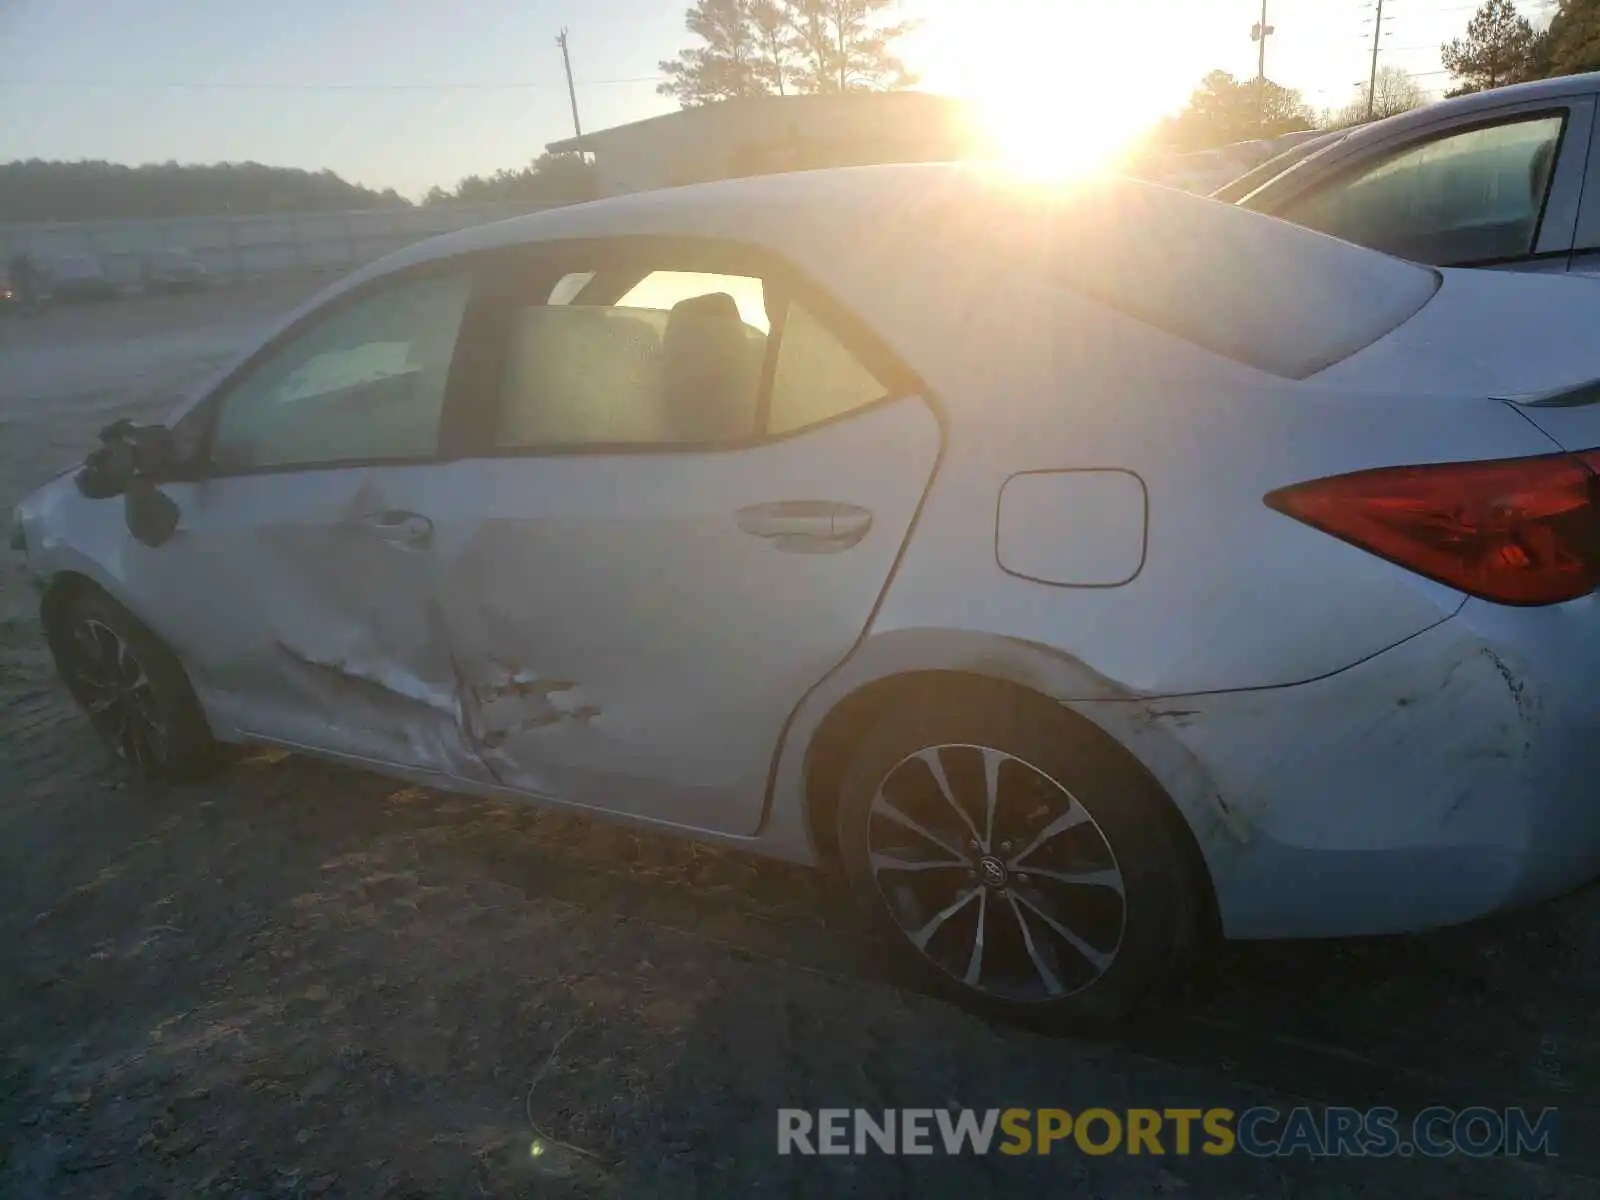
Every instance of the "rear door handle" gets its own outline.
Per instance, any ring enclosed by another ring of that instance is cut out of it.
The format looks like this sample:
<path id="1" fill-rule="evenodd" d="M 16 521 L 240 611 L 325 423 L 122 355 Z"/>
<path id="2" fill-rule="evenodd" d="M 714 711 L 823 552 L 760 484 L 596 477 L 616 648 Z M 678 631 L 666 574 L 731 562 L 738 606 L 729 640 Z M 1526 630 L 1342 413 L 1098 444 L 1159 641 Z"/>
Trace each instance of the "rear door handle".
<path id="1" fill-rule="evenodd" d="M 362 515 L 357 521 L 360 526 L 382 540 L 403 547 L 418 548 L 427 542 L 433 530 L 432 522 L 425 516 L 404 510 L 385 510 Z"/>
<path id="2" fill-rule="evenodd" d="M 831 501 L 779 501 L 754 505 L 738 510 L 735 521 L 743 532 L 768 540 L 778 549 L 792 552 L 809 553 L 835 552 L 854 546 L 864 538 L 872 524 L 872 512 L 859 506 Z"/>

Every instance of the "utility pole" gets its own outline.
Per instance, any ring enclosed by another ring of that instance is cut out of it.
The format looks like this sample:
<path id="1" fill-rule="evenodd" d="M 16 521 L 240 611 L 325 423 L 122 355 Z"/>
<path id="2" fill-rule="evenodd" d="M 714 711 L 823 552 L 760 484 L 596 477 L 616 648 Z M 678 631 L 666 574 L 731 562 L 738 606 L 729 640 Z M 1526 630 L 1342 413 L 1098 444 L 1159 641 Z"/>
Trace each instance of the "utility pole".
<path id="1" fill-rule="evenodd" d="M 1265 123 L 1266 78 L 1265 73 L 1266 38 L 1275 31 L 1275 27 L 1267 23 L 1267 8 L 1268 0 L 1262 0 L 1260 21 L 1252 27 L 1252 40 L 1258 43 L 1258 72 L 1256 82 L 1258 113 L 1258 132 L 1264 130 Z"/>
<path id="2" fill-rule="evenodd" d="M 563 28 L 555 41 L 561 50 L 562 54 L 574 126 L 575 136 L 581 138 L 582 134 L 569 51 L 567 29 Z"/>
<path id="3" fill-rule="evenodd" d="M 1374 118 L 1375 106 L 1375 86 L 1380 44 L 1383 31 L 1383 0 L 1376 0 L 1376 9 L 1368 86 L 1367 122 L 1371 122 Z"/>

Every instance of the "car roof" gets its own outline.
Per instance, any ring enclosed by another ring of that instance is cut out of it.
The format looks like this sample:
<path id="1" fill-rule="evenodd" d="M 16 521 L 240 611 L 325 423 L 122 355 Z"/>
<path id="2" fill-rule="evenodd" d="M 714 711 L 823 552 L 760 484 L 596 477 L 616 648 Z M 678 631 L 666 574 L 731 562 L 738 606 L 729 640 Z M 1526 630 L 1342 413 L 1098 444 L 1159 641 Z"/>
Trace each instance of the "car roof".
<path id="1" fill-rule="evenodd" d="M 837 217 L 855 211 L 878 213 L 915 201 L 930 189 L 963 188 L 974 176 L 988 174 L 982 167 L 965 163 L 920 163 L 834 168 L 739 178 L 633 193 L 545 210 L 440 235 L 397 251 L 372 265 L 374 273 L 403 269 L 433 259 L 560 240 L 633 235 L 693 236 L 697 234 L 737 241 L 766 231 L 781 231 L 786 223 L 804 223 L 806 213 L 825 213 Z"/>
<path id="2" fill-rule="evenodd" d="M 1051 193 L 1054 206 L 1065 196 L 1068 207 L 1076 185 L 1034 184 L 990 163 L 967 161 L 854 166 L 738 178 L 628 194 L 536 212 L 439 235 L 397 250 L 346 277 L 334 291 L 362 285 L 384 275 L 444 259 L 560 241 L 640 236 L 702 238 L 761 246 L 800 259 L 854 252 L 873 255 L 898 236 L 903 226 L 913 229 L 941 220 L 941 214 L 960 207 L 1005 216 L 1003 198 L 1014 195 Z M 1149 194 L 1152 210 L 1179 225 L 1207 221 L 1207 199 L 1148 182 L 1106 176 L 1081 181 L 1083 196 L 1102 188 L 1124 188 L 1128 197 Z"/>
<path id="3" fill-rule="evenodd" d="M 1326 160 L 1328 155 L 1337 154 L 1342 162 L 1346 151 L 1359 152 L 1362 146 L 1415 132 L 1425 134 L 1441 123 L 1481 113 L 1490 115 L 1504 107 L 1546 101 L 1553 103 L 1600 93 L 1600 71 L 1517 84 L 1446 99 L 1369 123 L 1327 131 L 1326 139 L 1309 143 L 1313 149 L 1268 176 L 1258 170 L 1249 190 L 1241 193 L 1234 187 L 1238 179 L 1218 190 L 1227 201 L 1249 207 L 1260 207 L 1259 197 L 1268 197 L 1265 207 L 1269 212 L 1280 182 L 1290 177 L 1301 178 L 1300 172 Z"/>
<path id="4" fill-rule="evenodd" d="M 1511 85 L 1443 100 L 1360 126 L 1351 127 L 1346 134 L 1354 142 L 1380 137 L 1386 137 L 1397 131 L 1430 126 L 1436 122 L 1479 111 L 1491 110 L 1504 105 L 1543 101 L 1557 101 L 1600 92 L 1600 71 Z"/>

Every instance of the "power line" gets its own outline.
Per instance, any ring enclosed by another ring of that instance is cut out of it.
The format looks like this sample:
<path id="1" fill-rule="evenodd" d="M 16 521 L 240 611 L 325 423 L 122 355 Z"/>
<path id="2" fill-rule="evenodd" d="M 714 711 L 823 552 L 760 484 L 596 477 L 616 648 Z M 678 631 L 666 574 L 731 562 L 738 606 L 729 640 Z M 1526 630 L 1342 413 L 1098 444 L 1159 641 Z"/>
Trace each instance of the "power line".
<path id="1" fill-rule="evenodd" d="M 74 88 L 123 90 L 311 91 L 494 91 L 559 89 L 564 85 L 558 82 L 432 83 L 263 82 L 247 83 L 232 81 L 81 80 L 66 79 L 0 79 L 0 88 Z M 573 81 L 583 86 L 604 86 L 663 81 L 667 76 L 658 74 L 604 79 L 581 79 Z"/>
<path id="2" fill-rule="evenodd" d="M 1258 126 L 1265 127 L 1266 73 L 1265 69 L 1267 37 L 1276 31 L 1268 22 L 1268 0 L 1261 0 L 1260 20 L 1252 29 L 1252 39 L 1258 43 L 1258 71 L 1256 81 Z"/>
<path id="3" fill-rule="evenodd" d="M 1376 14 L 1374 24 L 1367 102 L 1367 120 L 1372 121 L 1374 114 L 1378 60 L 1383 26 L 1383 8 L 1384 0 L 1377 0 Z"/>
<path id="4" fill-rule="evenodd" d="M 556 40 L 561 51 L 574 128 L 575 137 L 582 138 L 582 133 L 577 100 L 569 51 L 568 30 L 563 26 Z"/>

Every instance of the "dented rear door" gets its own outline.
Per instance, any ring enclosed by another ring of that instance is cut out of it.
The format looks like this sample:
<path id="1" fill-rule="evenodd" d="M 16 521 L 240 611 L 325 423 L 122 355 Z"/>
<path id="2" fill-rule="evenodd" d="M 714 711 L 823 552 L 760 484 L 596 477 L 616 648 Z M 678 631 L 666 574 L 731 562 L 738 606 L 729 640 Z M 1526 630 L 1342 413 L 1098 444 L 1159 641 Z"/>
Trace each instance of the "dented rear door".
<path id="1" fill-rule="evenodd" d="M 717 452 L 529 456 L 454 464 L 438 482 L 464 516 L 436 533 L 453 645 L 466 689 L 468 720 L 484 760 L 502 783 L 519 791 L 708 830 L 749 834 L 759 823 L 769 765 L 785 721 L 804 693 L 850 653 L 885 588 L 939 455 L 940 426 L 922 399 L 910 396 L 771 444 Z"/>

